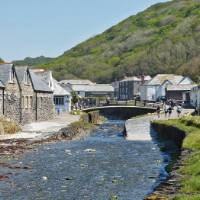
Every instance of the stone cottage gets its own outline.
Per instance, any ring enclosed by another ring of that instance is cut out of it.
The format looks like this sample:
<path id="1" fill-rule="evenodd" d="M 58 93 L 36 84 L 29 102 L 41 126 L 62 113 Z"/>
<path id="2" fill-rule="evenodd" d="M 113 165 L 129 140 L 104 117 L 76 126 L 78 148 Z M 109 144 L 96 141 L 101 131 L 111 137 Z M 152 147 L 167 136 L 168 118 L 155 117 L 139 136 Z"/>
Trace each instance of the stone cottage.
<path id="1" fill-rule="evenodd" d="M 31 79 L 28 68 L 26 67 L 15 67 L 16 75 L 17 73 L 17 78 L 19 83 L 21 96 L 21 117 L 22 115 L 21 123 L 24 124 L 35 121 L 35 103 L 34 98 L 35 94 L 31 81 Z"/>
<path id="2" fill-rule="evenodd" d="M 34 89 L 34 99 L 33 99 L 35 110 L 35 120 L 38 121 L 43 121 L 51 119 L 54 117 L 54 109 L 53 96 L 53 92 L 46 83 L 31 70 L 29 70 L 29 72 L 33 89 Z"/>
<path id="3" fill-rule="evenodd" d="M 5 117 L 9 118 L 19 123 L 23 124 L 35 121 L 42 121 L 52 119 L 54 115 L 53 92 L 44 81 L 43 81 L 36 75 L 30 70 L 26 67 L 16 67 L 12 64 L 2 64 L 0 67 L 0 114 L 2 113 Z"/>
<path id="4" fill-rule="evenodd" d="M 2 111 L 5 116 L 6 117 L 11 119 L 19 123 L 22 121 L 21 108 L 21 96 L 19 84 L 14 66 L 13 64 L 4 64 L 0 65 L 0 78 L 1 82 L 4 86 L 4 93 L 2 99 Z"/>

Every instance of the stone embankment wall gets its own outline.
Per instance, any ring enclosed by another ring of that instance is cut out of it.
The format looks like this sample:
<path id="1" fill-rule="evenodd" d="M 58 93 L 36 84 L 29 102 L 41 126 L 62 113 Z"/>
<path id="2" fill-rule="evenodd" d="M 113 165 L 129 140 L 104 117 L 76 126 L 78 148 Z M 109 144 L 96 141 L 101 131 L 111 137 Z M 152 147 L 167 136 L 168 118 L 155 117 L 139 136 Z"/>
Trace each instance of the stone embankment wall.
<path id="1" fill-rule="evenodd" d="M 145 200 L 149 200 L 164 199 L 162 200 L 174 199 L 174 195 L 181 189 L 180 178 L 181 177 L 178 171 L 180 167 L 182 162 L 182 158 L 178 157 L 172 161 L 170 168 L 170 172 L 168 177 L 165 181 L 160 183 L 155 189 L 154 187 L 154 191 L 145 198 Z M 159 121 L 157 122 L 152 122 L 151 124 L 152 128 L 157 132 L 158 139 L 159 138 L 163 140 L 170 140 L 178 146 L 181 152 L 180 156 L 181 155 L 187 155 L 187 152 L 182 151 L 182 146 L 184 138 L 186 137 L 186 133 L 178 128 L 174 126 L 159 123 Z"/>
<path id="2" fill-rule="evenodd" d="M 182 146 L 183 141 L 186 136 L 186 133 L 183 131 L 177 128 L 177 127 L 165 125 L 166 124 L 161 124 L 154 122 L 152 122 L 151 125 L 153 129 L 157 132 L 157 136 L 160 138 L 168 140 L 172 140 L 180 149 Z"/>

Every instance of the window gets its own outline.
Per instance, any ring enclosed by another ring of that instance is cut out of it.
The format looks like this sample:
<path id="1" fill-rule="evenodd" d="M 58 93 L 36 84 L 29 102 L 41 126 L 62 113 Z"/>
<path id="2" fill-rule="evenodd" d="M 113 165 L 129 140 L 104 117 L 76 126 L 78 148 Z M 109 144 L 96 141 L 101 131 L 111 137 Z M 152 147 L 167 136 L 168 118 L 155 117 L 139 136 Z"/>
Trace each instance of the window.
<path id="1" fill-rule="evenodd" d="M 54 97 L 54 104 L 57 105 L 64 105 L 64 97 Z"/>

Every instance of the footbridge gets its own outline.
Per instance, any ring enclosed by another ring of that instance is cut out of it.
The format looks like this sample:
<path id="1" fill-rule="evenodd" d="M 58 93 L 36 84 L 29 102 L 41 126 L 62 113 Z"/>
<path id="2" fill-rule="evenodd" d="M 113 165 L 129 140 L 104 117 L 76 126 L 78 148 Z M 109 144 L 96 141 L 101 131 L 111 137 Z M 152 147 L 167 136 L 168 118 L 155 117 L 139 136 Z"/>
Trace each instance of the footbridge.
<path id="1" fill-rule="evenodd" d="M 108 106 L 94 107 L 83 109 L 84 112 L 99 111 L 101 115 L 115 119 L 128 119 L 132 117 L 146 114 L 150 113 L 154 113 L 156 110 L 155 108 L 147 107 L 132 106 L 120 105 L 112 105 Z"/>

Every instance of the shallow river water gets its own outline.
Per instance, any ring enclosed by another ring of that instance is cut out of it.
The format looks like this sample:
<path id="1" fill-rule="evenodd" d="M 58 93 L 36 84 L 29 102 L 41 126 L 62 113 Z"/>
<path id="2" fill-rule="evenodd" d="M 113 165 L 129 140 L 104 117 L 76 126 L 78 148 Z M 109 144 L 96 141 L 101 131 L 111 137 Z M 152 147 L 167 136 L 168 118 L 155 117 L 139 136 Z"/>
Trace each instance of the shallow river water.
<path id="1" fill-rule="evenodd" d="M 22 158 L 9 161 L 9 163 L 14 164 L 26 165 L 31 166 L 31 170 L 10 169 L 0 168 L 0 174 L 7 173 L 12 173 L 9 180 L 0 182 L 0 199 L 10 200 L 108 200 L 115 196 L 120 200 L 142 200 L 153 188 L 158 180 L 160 173 L 164 173 L 164 168 L 163 157 L 157 145 L 151 141 L 126 141 L 122 134 L 122 129 L 124 125 L 124 121 L 118 121 L 109 121 L 99 127 L 89 136 L 83 140 L 69 141 L 62 142 L 44 145 L 40 147 L 35 151 L 25 153 Z"/>

